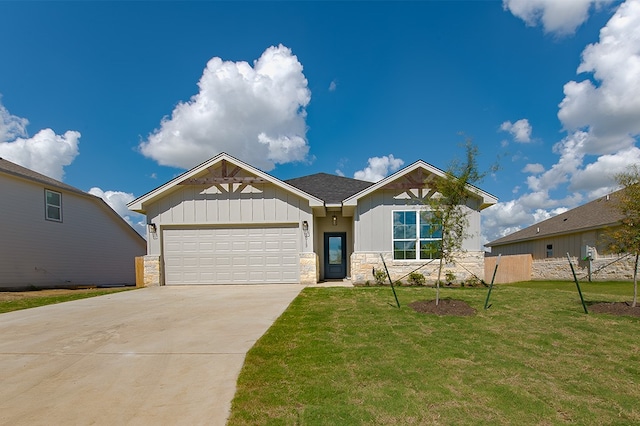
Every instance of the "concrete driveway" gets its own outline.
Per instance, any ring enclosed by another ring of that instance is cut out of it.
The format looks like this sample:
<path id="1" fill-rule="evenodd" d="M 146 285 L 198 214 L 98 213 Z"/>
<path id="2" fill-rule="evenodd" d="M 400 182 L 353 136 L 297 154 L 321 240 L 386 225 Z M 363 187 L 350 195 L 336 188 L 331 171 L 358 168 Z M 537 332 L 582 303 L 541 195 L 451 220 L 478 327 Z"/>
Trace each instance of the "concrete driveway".
<path id="1" fill-rule="evenodd" d="M 188 286 L 147 288 L 4 314 L 0 314 L 0 425 L 224 425 L 228 416 L 237 378 L 248 350 L 302 290 L 302 285 L 253 285 L 249 286 Z"/>

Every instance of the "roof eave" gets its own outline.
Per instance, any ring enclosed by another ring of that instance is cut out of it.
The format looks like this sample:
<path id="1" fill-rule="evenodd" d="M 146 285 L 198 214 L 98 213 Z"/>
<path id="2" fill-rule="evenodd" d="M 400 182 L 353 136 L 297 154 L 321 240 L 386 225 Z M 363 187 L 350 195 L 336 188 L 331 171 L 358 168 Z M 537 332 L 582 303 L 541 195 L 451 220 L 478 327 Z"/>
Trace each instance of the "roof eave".
<path id="1" fill-rule="evenodd" d="M 495 247 L 519 243 L 526 242 L 534 241 L 546 238 L 553 237 L 575 234 L 594 230 L 598 230 L 620 225 L 620 221 L 614 222 L 597 226 L 593 226 L 575 229 L 568 231 L 563 231 L 548 233 L 541 234 L 530 237 L 526 237 L 500 242 L 496 244 L 497 240 L 488 243 L 483 246 L 488 247 Z"/>
<path id="2" fill-rule="evenodd" d="M 228 161 L 262 178 L 279 187 L 308 200 L 310 207 L 324 207 L 324 202 L 316 197 L 278 179 L 252 166 L 225 153 L 220 153 L 214 157 L 187 171 L 161 186 L 139 197 L 127 204 L 127 207 L 131 210 L 139 213 L 146 214 L 146 210 L 145 205 L 165 195 L 168 191 L 172 191 L 177 187 L 178 183 L 190 177 L 197 175 L 205 170 L 212 165 L 224 160 Z"/>
<path id="3" fill-rule="evenodd" d="M 385 178 L 344 200 L 343 202 L 343 206 L 356 206 L 359 199 L 383 187 L 387 184 L 408 173 L 410 173 L 420 167 L 440 177 L 445 177 L 445 172 L 427 163 L 422 160 L 418 160 L 410 165 Z M 481 198 L 482 202 L 480 206 L 480 211 L 495 204 L 498 202 L 498 198 L 470 184 L 466 184 L 467 190 Z"/>

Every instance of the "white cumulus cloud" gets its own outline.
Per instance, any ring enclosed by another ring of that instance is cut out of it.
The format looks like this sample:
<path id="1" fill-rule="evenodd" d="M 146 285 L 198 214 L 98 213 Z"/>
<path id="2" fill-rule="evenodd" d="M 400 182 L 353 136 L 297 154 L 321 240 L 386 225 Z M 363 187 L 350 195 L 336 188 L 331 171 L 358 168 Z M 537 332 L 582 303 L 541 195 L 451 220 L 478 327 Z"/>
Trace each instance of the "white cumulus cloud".
<path id="1" fill-rule="evenodd" d="M 622 172 L 630 166 L 640 163 L 640 149 L 634 146 L 620 151 L 616 153 L 598 157 L 596 161 L 587 165 L 574 173 L 571 178 L 570 182 L 569 189 L 573 191 L 584 191 L 593 192 L 595 197 L 614 191 L 618 186 L 615 180 L 615 175 Z"/>
<path id="2" fill-rule="evenodd" d="M 588 133 L 581 150 L 586 154 L 610 154 L 629 147 L 635 144 L 635 139 L 640 133 L 640 0 L 629 0 L 621 5 L 605 27 L 601 29 L 599 42 L 586 47 L 582 54 L 582 61 L 576 72 L 581 73 L 591 73 L 594 80 L 570 81 L 564 87 L 565 96 L 560 105 L 558 116 L 567 131 L 581 130 Z"/>
<path id="3" fill-rule="evenodd" d="M 542 173 L 546 170 L 545 169 L 543 165 L 538 163 L 530 163 L 532 164 L 527 164 L 523 170 L 521 170 L 525 173 L 538 174 Z"/>
<path id="4" fill-rule="evenodd" d="M 553 153 L 558 155 L 557 163 L 546 168 L 539 164 L 529 164 L 522 171 L 530 174 L 526 180 L 529 192 L 514 200 L 492 207 L 483 217 L 484 231 L 488 241 L 548 218 L 615 190 L 617 186 L 614 177 L 631 165 L 640 163 L 640 149 L 636 146 L 640 132 L 640 0 L 627 0 L 621 4 L 601 31 L 599 41 L 584 48 L 577 73 L 586 75 L 584 80 L 567 82 L 564 87 L 564 98 L 559 106 L 558 116 L 566 133 L 565 137 L 553 146 Z M 542 22 L 547 32 L 571 32 L 587 17 L 590 6 L 600 6 L 612 2 L 539 0 L 535 1 L 504 0 L 505 7 L 531 25 Z M 557 13 L 556 19 L 565 16 L 567 25 L 549 24 L 552 10 Z"/>
<path id="5" fill-rule="evenodd" d="M 354 172 L 354 178 L 356 179 L 373 182 L 377 182 L 381 180 L 389 174 L 398 170 L 404 163 L 403 159 L 396 158 L 391 154 L 387 156 L 368 158 L 368 166 L 362 170 Z"/>
<path id="6" fill-rule="evenodd" d="M 266 171 L 273 169 L 275 164 L 307 160 L 309 148 L 306 136 L 306 107 L 310 101 L 311 95 L 301 64 L 289 48 L 280 45 L 267 48 L 252 66 L 246 62 L 233 62 L 214 57 L 208 63 L 198 84 L 199 92 L 187 102 L 180 102 L 174 109 L 170 117 L 165 117 L 158 128 L 139 147 L 142 153 L 160 164 L 188 169 L 221 152 L 226 152 Z"/>
<path id="7" fill-rule="evenodd" d="M 521 119 L 513 123 L 510 121 L 506 121 L 501 124 L 500 129 L 503 131 L 509 132 L 513 137 L 516 142 L 525 143 L 531 142 L 532 127 L 527 119 Z"/>
<path id="8" fill-rule="evenodd" d="M 61 135 L 56 134 L 51 128 L 43 129 L 37 132 L 33 137 L 29 137 L 26 130 L 28 120 L 13 115 L 0 103 L 0 157 L 57 180 L 62 181 L 64 174 L 64 167 L 70 165 L 79 153 L 78 145 L 81 134 L 76 131 L 68 131 Z"/>
<path id="9" fill-rule="evenodd" d="M 599 8 L 612 2 L 614 0 L 503 0 L 503 8 L 509 11 L 515 16 L 520 18 L 529 26 L 533 26 L 542 25 L 545 32 L 563 35 L 574 33 L 577 28 L 588 19 L 591 7 Z"/>

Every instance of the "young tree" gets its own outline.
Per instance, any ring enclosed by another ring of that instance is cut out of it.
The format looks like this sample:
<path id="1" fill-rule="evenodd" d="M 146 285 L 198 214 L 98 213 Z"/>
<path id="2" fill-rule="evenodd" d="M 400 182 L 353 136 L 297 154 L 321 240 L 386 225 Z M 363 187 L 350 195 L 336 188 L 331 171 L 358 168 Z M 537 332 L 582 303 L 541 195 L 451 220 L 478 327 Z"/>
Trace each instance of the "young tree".
<path id="1" fill-rule="evenodd" d="M 621 221 L 621 225 L 612 229 L 609 233 L 609 237 L 611 241 L 610 248 L 614 251 L 620 253 L 630 253 L 635 254 L 634 275 L 633 274 L 634 293 L 632 306 L 637 307 L 638 284 L 637 286 L 638 264 L 640 253 L 640 166 L 634 165 L 627 169 L 627 171 L 616 175 L 616 181 L 623 187 L 618 194 L 617 206 L 623 217 Z"/>
<path id="2" fill-rule="evenodd" d="M 435 180 L 435 187 L 436 195 L 430 198 L 427 202 L 431 209 L 431 225 L 438 228 L 441 232 L 442 240 L 441 240 L 438 276 L 436 283 L 436 305 L 439 305 L 439 293 L 443 267 L 454 260 L 455 254 L 462 251 L 463 242 L 469 235 L 467 229 L 469 224 L 466 204 L 470 194 L 468 188 L 468 184 L 472 185 L 481 182 L 488 173 L 496 171 L 499 166 L 493 165 L 487 172 L 479 172 L 477 163 L 478 149 L 468 138 L 464 143 L 465 155 L 465 161 L 454 159 L 445 172 L 445 177 Z"/>

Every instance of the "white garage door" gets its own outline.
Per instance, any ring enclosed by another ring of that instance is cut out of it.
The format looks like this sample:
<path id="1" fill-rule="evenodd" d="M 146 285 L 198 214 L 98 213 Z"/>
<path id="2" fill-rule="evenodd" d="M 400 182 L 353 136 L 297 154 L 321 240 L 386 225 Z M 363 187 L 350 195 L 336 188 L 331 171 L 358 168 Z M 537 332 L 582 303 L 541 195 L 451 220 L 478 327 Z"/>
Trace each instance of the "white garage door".
<path id="1" fill-rule="evenodd" d="M 165 269 L 165 283 L 169 285 L 192 284 L 236 284 L 259 283 L 299 283 L 299 260 L 297 227 L 249 227 L 243 228 L 231 227 L 227 228 L 172 229 L 163 229 Z"/>

